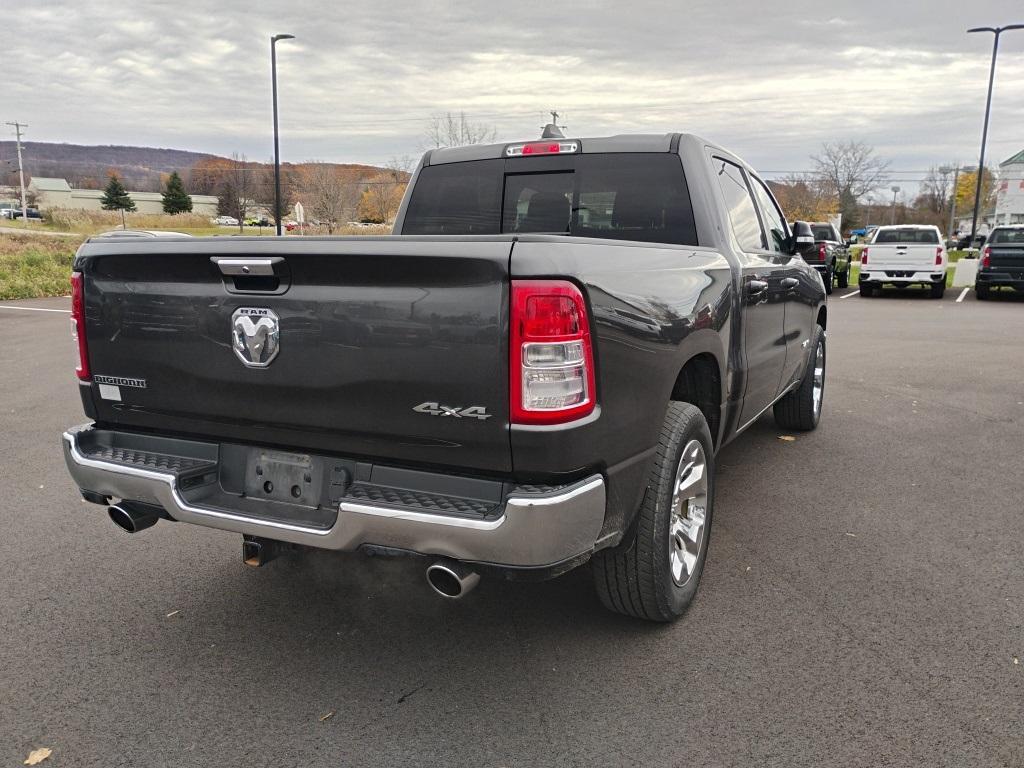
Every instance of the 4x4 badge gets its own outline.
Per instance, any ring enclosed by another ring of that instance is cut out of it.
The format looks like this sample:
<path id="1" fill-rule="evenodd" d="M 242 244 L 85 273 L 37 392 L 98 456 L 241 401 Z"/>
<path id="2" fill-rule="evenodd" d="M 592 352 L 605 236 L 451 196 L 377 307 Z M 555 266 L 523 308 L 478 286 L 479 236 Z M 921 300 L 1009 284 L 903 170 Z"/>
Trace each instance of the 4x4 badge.
<path id="1" fill-rule="evenodd" d="M 492 416 L 486 412 L 486 407 L 482 406 L 470 406 L 465 408 L 444 406 L 436 402 L 425 402 L 412 408 L 417 412 L 429 414 L 435 416 L 459 418 L 473 418 L 481 420 L 486 420 Z"/>

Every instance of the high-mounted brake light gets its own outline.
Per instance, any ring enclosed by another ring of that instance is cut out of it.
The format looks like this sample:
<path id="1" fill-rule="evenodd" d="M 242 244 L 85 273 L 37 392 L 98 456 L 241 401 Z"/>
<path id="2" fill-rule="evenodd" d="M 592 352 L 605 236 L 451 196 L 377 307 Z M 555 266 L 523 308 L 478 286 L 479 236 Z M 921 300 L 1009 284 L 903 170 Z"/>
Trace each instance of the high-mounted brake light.
<path id="1" fill-rule="evenodd" d="M 88 359 L 88 352 L 85 331 L 85 320 L 83 282 L 83 276 L 81 272 L 72 272 L 71 279 L 72 307 L 71 312 L 71 331 L 72 337 L 76 344 L 78 352 L 78 363 L 76 367 L 76 374 L 80 380 L 87 381 L 91 378 Z"/>
<path id="2" fill-rule="evenodd" d="M 509 145 L 505 151 L 506 156 L 510 157 L 555 154 L 570 154 L 579 152 L 579 143 L 575 141 L 544 141 L 524 144 Z"/>
<path id="3" fill-rule="evenodd" d="M 510 417 L 513 424 L 560 424 L 581 418 L 591 413 L 595 406 L 595 375 L 588 317 L 582 292 L 568 281 L 513 280 L 511 294 L 510 388 Z"/>
<path id="4" fill-rule="evenodd" d="M 868 264 L 869 247 L 864 247 L 861 252 L 861 266 Z"/>
<path id="5" fill-rule="evenodd" d="M 987 246 L 982 250 L 981 268 L 989 268 L 991 264 L 991 246 Z"/>

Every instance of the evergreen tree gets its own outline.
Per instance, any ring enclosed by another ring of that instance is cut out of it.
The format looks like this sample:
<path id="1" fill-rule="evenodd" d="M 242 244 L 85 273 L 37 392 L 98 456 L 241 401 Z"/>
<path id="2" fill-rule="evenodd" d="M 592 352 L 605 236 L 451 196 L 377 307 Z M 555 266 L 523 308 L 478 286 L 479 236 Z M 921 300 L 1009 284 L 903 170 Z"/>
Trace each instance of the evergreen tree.
<path id="1" fill-rule="evenodd" d="M 125 211 L 134 212 L 136 207 L 133 201 L 115 173 L 111 173 L 101 201 L 101 207 L 105 210 L 117 210 L 121 211 L 122 219 L 122 228 L 125 228 Z"/>
<path id="2" fill-rule="evenodd" d="M 190 196 L 186 192 L 182 181 L 178 173 L 174 170 L 167 181 L 165 189 L 162 194 L 162 206 L 165 213 L 173 215 L 175 214 L 192 211 L 192 201 Z"/>

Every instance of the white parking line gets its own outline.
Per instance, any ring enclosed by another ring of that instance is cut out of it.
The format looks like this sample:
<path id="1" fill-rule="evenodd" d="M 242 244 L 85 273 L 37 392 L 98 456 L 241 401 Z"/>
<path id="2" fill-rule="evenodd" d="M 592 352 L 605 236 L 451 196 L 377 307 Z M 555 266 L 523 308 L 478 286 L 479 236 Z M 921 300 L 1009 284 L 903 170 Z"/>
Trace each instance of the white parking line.
<path id="1" fill-rule="evenodd" d="M 28 311 L 36 311 L 49 312 L 66 313 L 70 314 L 71 310 L 41 308 L 25 307 L 6 305 L 0 305 L 0 309 L 10 309 Z"/>
<path id="2" fill-rule="evenodd" d="M 964 299 L 968 293 L 970 289 L 969 287 L 965 287 L 961 293 L 956 300 L 956 303 L 961 303 Z"/>
<path id="3" fill-rule="evenodd" d="M 839 297 L 841 299 L 849 298 L 850 297 L 858 294 L 860 290 L 858 290 Z"/>

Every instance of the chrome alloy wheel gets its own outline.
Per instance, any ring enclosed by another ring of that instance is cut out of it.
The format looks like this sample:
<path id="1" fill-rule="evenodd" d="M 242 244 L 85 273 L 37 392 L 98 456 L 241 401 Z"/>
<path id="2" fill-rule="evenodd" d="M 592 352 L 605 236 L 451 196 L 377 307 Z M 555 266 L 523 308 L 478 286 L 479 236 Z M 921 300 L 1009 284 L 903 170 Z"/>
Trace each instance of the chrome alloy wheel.
<path id="1" fill-rule="evenodd" d="M 816 418 L 820 413 L 822 404 L 824 383 L 824 368 L 825 364 L 824 353 L 824 345 L 822 341 L 819 341 L 817 346 L 813 363 L 813 379 L 812 388 L 813 410 Z"/>
<path id="2" fill-rule="evenodd" d="M 708 468 L 704 449 L 698 440 L 690 440 L 685 446 L 676 472 L 670 512 L 670 535 L 669 548 L 670 562 L 673 579 L 677 585 L 684 586 L 693 575 L 705 538 L 705 523 L 708 500 Z"/>

